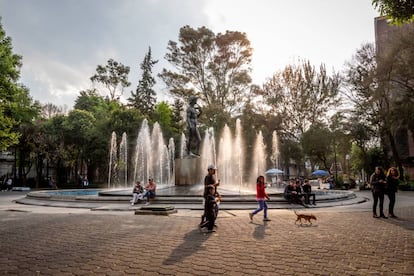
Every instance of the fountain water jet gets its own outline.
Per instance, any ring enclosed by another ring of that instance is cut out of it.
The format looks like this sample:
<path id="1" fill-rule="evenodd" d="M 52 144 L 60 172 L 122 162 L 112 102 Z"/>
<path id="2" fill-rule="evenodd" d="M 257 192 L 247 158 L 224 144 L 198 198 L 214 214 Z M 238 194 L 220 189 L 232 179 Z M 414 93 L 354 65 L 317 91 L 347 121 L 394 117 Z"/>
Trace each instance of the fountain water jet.
<path id="1" fill-rule="evenodd" d="M 138 134 L 136 145 L 134 163 L 134 173 L 133 178 L 135 183 L 138 180 L 145 184 L 148 178 L 153 178 L 157 185 L 161 185 L 168 186 L 172 185 L 171 178 L 173 166 L 170 166 L 174 159 L 174 149 L 168 148 L 165 144 L 163 135 L 159 124 L 155 123 L 151 134 L 148 124 L 148 122 L 145 118 L 142 123 L 141 128 Z M 169 146 L 173 148 L 175 144 L 170 139 Z"/>
<path id="2" fill-rule="evenodd" d="M 128 149 L 127 138 L 127 134 L 124 132 L 122 135 L 122 139 L 119 148 L 119 158 L 118 167 L 120 172 L 119 177 L 123 176 L 123 180 L 124 186 L 126 189 L 128 186 L 128 174 L 127 176 L 128 170 Z M 122 181 L 120 178 L 120 183 L 122 183 Z M 123 172 L 122 174 L 120 173 Z"/>
<path id="3" fill-rule="evenodd" d="M 116 178 L 117 158 L 117 150 L 116 133 L 114 132 L 112 132 L 110 144 L 109 164 L 108 175 L 108 189 L 111 188 L 111 182 L 112 178 Z"/>
<path id="4" fill-rule="evenodd" d="M 250 183 L 256 183 L 256 179 L 259 175 L 263 175 L 266 170 L 266 159 L 267 157 L 265 151 L 266 153 L 266 145 L 265 147 L 263 136 L 261 131 L 259 131 L 258 136 L 257 134 L 256 141 L 254 147 L 253 157 L 253 161 L 251 166 L 250 177 L 249 176 Z"/>
<path id="5" fill-rule="evenodd" d="M 219 170 L 217 171 L 217 175 L 220 179 L 222 183 L 222 187 L 235 191 L 241 192 L 243 190 L 250 190 L 248 183 L 244 183 L 244 150 L 242 135 L 242 130 L 239 118 L 236 122 L 236 128 L 234 136 L 229 127 L 225 124 L 220 140 L 219 147 L 219 151 L 217 163 Z"/>
<path id="6" fill-rule="evenodd" d="M 125 132 L 122 134 L 122 138 L 118 148 L 116 132 L 112 132 L 110 144 L 109 160 L 108 179 L 108 189 L 113 188 L 118 188 L 122 183 L 125 188 L 128 187 L 128 175 L 127 177 L 128 169 L 128 158 L 127 139 L 127 135 Z"/>

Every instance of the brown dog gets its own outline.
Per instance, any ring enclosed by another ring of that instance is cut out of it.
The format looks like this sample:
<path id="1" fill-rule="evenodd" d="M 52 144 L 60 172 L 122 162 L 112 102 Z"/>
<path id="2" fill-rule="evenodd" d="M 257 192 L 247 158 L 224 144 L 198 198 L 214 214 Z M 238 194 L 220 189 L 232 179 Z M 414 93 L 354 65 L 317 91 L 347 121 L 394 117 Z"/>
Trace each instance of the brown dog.
<path id="1" fill-rule="evenodd" d="M 311 219 L 316 220 L 318 219 L 312 214 L 300 214 L 296 212 L 296 210 L 293 212 L 296 214 L 297 218 L 295 222 L 295 225 L 299 220 L 301 226 L 302 224 L 302 219 L 306 220 L 304 221 L 306 222 L 307 220 L 309 224 L 312 225 Z"/>

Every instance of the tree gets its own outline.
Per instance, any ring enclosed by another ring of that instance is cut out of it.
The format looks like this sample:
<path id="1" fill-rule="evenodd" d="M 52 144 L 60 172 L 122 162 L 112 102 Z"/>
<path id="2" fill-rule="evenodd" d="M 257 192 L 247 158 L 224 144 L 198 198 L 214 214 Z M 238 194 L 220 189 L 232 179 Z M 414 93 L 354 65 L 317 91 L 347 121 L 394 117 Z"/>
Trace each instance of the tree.
<path id="1" fill-rule="evenodd" d="M 301 144 L 305 155 L 312 160 L 312 164 L 315 164 L 321 162 L 324 169 L 329 169 L 328 159 L 332 152 L 332 142 L 333 136 L 331 132 L 327 127 L 320 124 L 315 124 L 310 127 L 301 137 Z"/>
<path id="2" fill-rule="evenodd" d="M 41 146 L 38 150 L 39 152 L 39 157 L 44 157 L 47 162 L 47 174 L 49 174 L 48 166 L 54 168 L 56 177 L 56 181 L 58 185 L 63 184 L 67 182 L 66 164 L 68 153 L 69 147 L 65 147 L 65 132 L 64 123 L 66 120 L 66 116 L 62 114 L 54 116 L 53 117 L 45 121 L 41 125 L 41 130 L 40 130 L 42 139 Z M 41 180 L 42 173 L 40 168 L 43 164 L 38 163 L 38 173 L 36 184 L 37 182 L 37 188 Z"/>
<path id="3" fill-rule="evenodd" d="M 414 0 L 372 0 L 372 5 L 373 3 L 374 8 L 378 9 L 382 16 L 387 16 L 387 18 L 391 20 L 392 23 L 399 25 L 406 23 L 414 22 Z"/>
<path id="4" fill-rule="evenodd" d="M 373 44 L 366 44 L 361 47 L 348 65 L 345 76 L 345 82 L 348 86 L 348 97 L 354 105 L 352 112 L 350 125 L 355 124 L 357 119 L 358 125 L 367 125 L 366 130 L 361 131 L 361 127 L 353 128 L 359 136 L 371 133 L 370 143 L 382 148 L 383 152 L 382 156 L 388 159 L 383 161 L 387 164 L 391 161 L 399 167 L 401 173 L 403 172 L 400 137 L 403 129 L 412 129 L 412 112 L 403 112 L 414 109 L 414 72 L 412 68 L 414 44 L 414 29 L 395 27 L 394 31 L 389 33 L 388 41 L 382 41 L 380 49 L 375 50 Z M 367 150 L 359 143 L 364 154 L 368 154 Z"/>
<path id="5" fill-rule="evenodd" d="M 154 122 L 159 122 L 160 126 L 163 131 L 164 138 L 168 139 L 169 138 L 173 136 L 173 132 L 171 126 L 172 114 L 172 110 L 168 103 L 166 102 L 160 102 L 155 106 L 154 115 Z"/>
<path id="6" fill-rule="evenodd" d="M 87 111 L 74 109 L 68 115 L 65 121 L 63 122 L 65 145 L 68 155 L 66 158 L 66 160 L 74 170 L 72 174 L 75 177 L 80 169 L 81 170 L 87 159 L 87 147 L 92 143 L 96 143 L 93 139 L 92 133 L 94 128 L 95 119 L 92 113 Z"/>
<path id="7" fill-rule="evenodd" d="M 56 115 L 63 114 L 63 108 L 56 105 L 52 103 L 47 103 L 41 106 L 41 116 L 44 118 L 49 119 Z"/>
<path id="8" fill-rule="evenodd" d="M 378 91 L 379 79 L 376 52 L 373 43 L 366 43 L 360 47 L 350 61 L 346 63 L 347 68 L 344 75 L 344 81 L 346 90 L 344 93 L 352 106 L 349 110 L 348 122 L 346 126 L 354 143 L 358 146 L 361 151 L 360 155 L 362 168 L 368 173 L 372 170 L 369 159 L 370 151 L 373 146 L 379 146 L 381 142 L 380 137 L 382 123 L 384 118 L 381 117 L 381 108 L 383 100 Z"/>
<path id="9" fill-rule="evenodd" d="M 172 106 L 171 123 L 171 125 L 175 132 L 179 135 L 184 131 L 185 127 L 185 123 L 183 118 L 184 108 L 184 103 L 178 99 L 175 99 L 175 100 Z"/>
<path id="10" fill-rule="evenodd" d="M 99 83 L 104 85 L 108 89 L 109 93 L 109 97 L 111 101 L 118 100 L 123 93 L 123 89 L 129 86 L 131 82 L 128 82 L 128 75 L 130 71 L 130 67 L 123 64 L 112 59 L 109 59 L 106 66 L 98 65 L 96 69 L 97 73 L 90 78 L 93 83 Z"/>
<path id="11" fill-rule="evenodd" d="M 31 98 L 30 98 L 28 89 L 21 84 L 17 83 L 20 77 L 20 69 L 22 65 L 21 56 L 13 53 L 11 38 L 7 36 L 0 21 L 0 150 L 5 150 L 18 143 L 20 135 L 19 131 L 19 127 L 22 123 L 31 122 L 34 117 L 36 117 L 39 111 L 39 104 L 35 102 L 33 103 Z"/>
<path id="12" fill-rule="evenodd" d="M 141 79 L 140 79 L 135 93 L 131 90 L 131 96 L 132 97 L 128 98 L 129 105 L 139 110 L 142 114 L 147 115 L 150 119 L 154 110 L 154 106 L 156 102 L 156 93 L 153 88 L 156 82 L 152 74 L 152 67 L 159 61 L 152 59 L 151 50 L 150 46 L 148 51 L 144 58 L 143 62 L 141 63 L 140 67 L 142 71 Z"/>
<path id="13" fill-rule="evenodd" d="M 175 67 L 175 70 L 164 69 L 159 75 L 169 89 L 171 94 L 184 100 L 188 100 L 190 96 L 197 96 L 203 104 L 203 119 L 212 118 L 221 113 L 236 114 L 244 104 L 251 81 L 250 72 L 250 68 L 252 49 L 245 33 L 229 31 L 215 35 L 212 31 L 205 27 L 194 29 L 189 26 L 185 26 L 180 29 L 179 38 L 179 42 L 169 41 L 165 59 Z"/>
<path id="14" fill-rule="evenodd" d="M 305 61 L 298 65 L 287 65 L 283 71 L 275 73 L 272 78 L 265 83 L 262 89 L 257 89 L 255 93 L 263 98 L 263 103 L 267 106 L 270 113 L 282 119 L 281 124 L 281 128 L 292 138 L 298 139 L 311 125 L 327 119 L 326 115 L 328 111 L 338 106 L 339 102 L 338 92 L 341 81 L 339 75 L 334 73 L 332 76 L 328 76 L 324 64 L 320 66 L 318 71 L 311 65 L 309 61 Z"/>

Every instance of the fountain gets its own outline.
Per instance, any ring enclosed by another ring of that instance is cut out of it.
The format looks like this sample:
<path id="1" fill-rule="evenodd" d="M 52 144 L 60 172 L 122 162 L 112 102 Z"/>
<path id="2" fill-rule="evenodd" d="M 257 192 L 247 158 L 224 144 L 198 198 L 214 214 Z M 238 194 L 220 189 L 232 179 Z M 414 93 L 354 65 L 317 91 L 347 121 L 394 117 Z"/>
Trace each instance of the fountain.
<path id="1" fill-rule="evenodd" d="M 246 156 L 253 156 L 249 172 L 245 168 L 245 156 L 242 132 L 241 121 L 237 118 L 234 134 L 226 124 L 220 136 L 218 146 L 216 146 L 214 129 L 210 128 L 206 131 L 201 144 L 201 156 L 186 155 L 186 137 L 182 133 L 179 158 L 174 160 L 174 141 L 171 137 L 167 146 L 165 145 L 163 134 L 158 123 L 155 123 L 151 132 L 147 120 L 143 121 L 137 137 L 134 156 L 132 163 L 133 173 L 130 177 L 133 181 L 128 184 L 128 159 L 126 134 L 122 134 L 122 140 L 117 151 L 116 134 L 112 133 L 109 165 L 108 188 L 129 188 L 138 180 L 145 184 L 147 179 L 152 177 L 159 187 L 186 186 L 192 186 L 190 190 L 197 193 L 203 189 L 203 182 L 208 164 L 216 164 L 218 168 L 217 175 L 221 182 L 221 188 L 238 194 L 245 193 L 253 193 L 255 189 L 255 180 L 258 175 L 263 175 L 266 168 L 266 149 L 262 133 L 258 132 L 254 148 L 254 152 Z"/>
<path id="2" fill-rule="evenodd" d="M 145 184 L 148 178 L 152 177 L 158 185 L 156 202 L 162 206 L 153 205 L 151 209 L 162 209 L 164 204 L 171 208 L 202 208 L 201 203 L 204 177 L 207 172 L 207 165 L 214 164 L 218 165 L 217 175 L 221 182 L 219 190 L 225 199 L 220 207 L 226 209 L 255 208 L 257 204 L 255 198 L 255 181 L 258 175 L 263 175 L 266 169 L 266 146 L 261 132 L 257 133 L 253 152 L 245 152 L 240 120 L 237 120 L 234 134 L 227 125 L 222 130 L 217 146 L 213 128 L 209 128 L 205 133 L 201 146 L 200 157 L 184 154 L 186 138 L 183 134 L 181 138 L 180 158 L 174 160 L 175 152 L 175 145 L 173 139 L 168 139 L 168 147 L 164 142 L 164 138 L 158 123 L 155 123 L 151 131 L 147 120 L 144 120 L 138 133 L 135 149 L 132 160 L 128 161 L 129 156 L 127 146 L 127 136 L 125 132 L 118 147 L 116 133 L 112 132 L 109 155 L 108 190 L 96 190 L 42 191 L 32 192 L 27 195 L 26 199 L 20 200 L 21 203 L 32 204 L 38 199 L 42 205 L 45 200 L 50 200 L 51 207 L 58 200 L 57 207 L 63 201 L 67 201 L 71 206 L 76 202 L 77 206 L 87 206 L 81 208 L 88 208 L 92 205 L 99 209 L 108 204 L 118 202 L 122 205 L 121 209 L 130 208 L 131 189 L 134 182 L 138 180 Z M 347 191 L 317 191 L 317 202 L 326 202 L 350 200 L 355 198 L 355 193 Z M 285 208 L 286 201 L 280 195 L 280 191 L 272 187 L 267 189 L 271 195 L 273 208 Z M 277 133 L 273 132 L 272 153 L 270 157 L 274 164 L 278 167 L 279 151 Z M 252 157 L 247 169 L 244 156 Z M 131 167 L 134 173 L 130 172 L 129 178 L 134 180 L 128 182 L 128 171 Z M 185 179 L 182 175 L 190 177 Z"/>
<path id="3" fill-rule="evenodd" d="M 158 123 L 155 123 L 151 134 L 148 124 L 148 120 L 144 120 L 139 131 L 137 138 L 133 162 L 133 174 L 129 177 L 133 180 L 128 184 L 128 159 L 127 136 L 124 132 L 118 148 L 116 133 L 112 132 L 109 157 L 108 189 L 127 188 L 131 188 L 136 181 L 141 181 L 144 185 L 151 176 L 158 184 L 169 187 L 172 183 L 172 177 L 174 166 L 174 143 L 173 139 L 169 139 L 169 143 L 167 147 L 164 142 L 164 138 Z"/>
<path id="4" fill-rule="evenodd" d="M 270 158 L 272 162 L 274 168 L 279 169 L 280 169 L 280 160 L 279 139 L 276 130 L 274 130 L 272 134 L 272 153 Z M 282 180 L 279 173 L 275 175 L 271 175 L 272 179 L 272 184 L 275 183 L 275 186 L 278 188 L 283 188 L 282 185 Z"/>

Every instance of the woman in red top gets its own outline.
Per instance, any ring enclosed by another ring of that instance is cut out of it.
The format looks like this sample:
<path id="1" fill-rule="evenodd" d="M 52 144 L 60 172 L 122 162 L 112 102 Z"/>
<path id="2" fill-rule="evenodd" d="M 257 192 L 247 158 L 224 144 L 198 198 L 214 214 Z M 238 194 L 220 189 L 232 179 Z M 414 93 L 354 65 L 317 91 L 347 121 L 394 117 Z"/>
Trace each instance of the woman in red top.
<path id="1" fill-rule="evenodd" d="M 267 205 L 266 200 L 269 200 L 269 198 L 265 191 L 266 185 L 264 182 L 264 176 L 260 176 L 257 178 L 256 189 L 256 199 L 259 205 L 259 207 L 254 211 L 250 213 L 249 214 L 250 220 L 252 221 L 254 215 L 263 210 L 264 212 L 264 217 L 263 221 L 270 221 L 270 220 L 267 216 L 267 209 L 268 209 Z"/>

